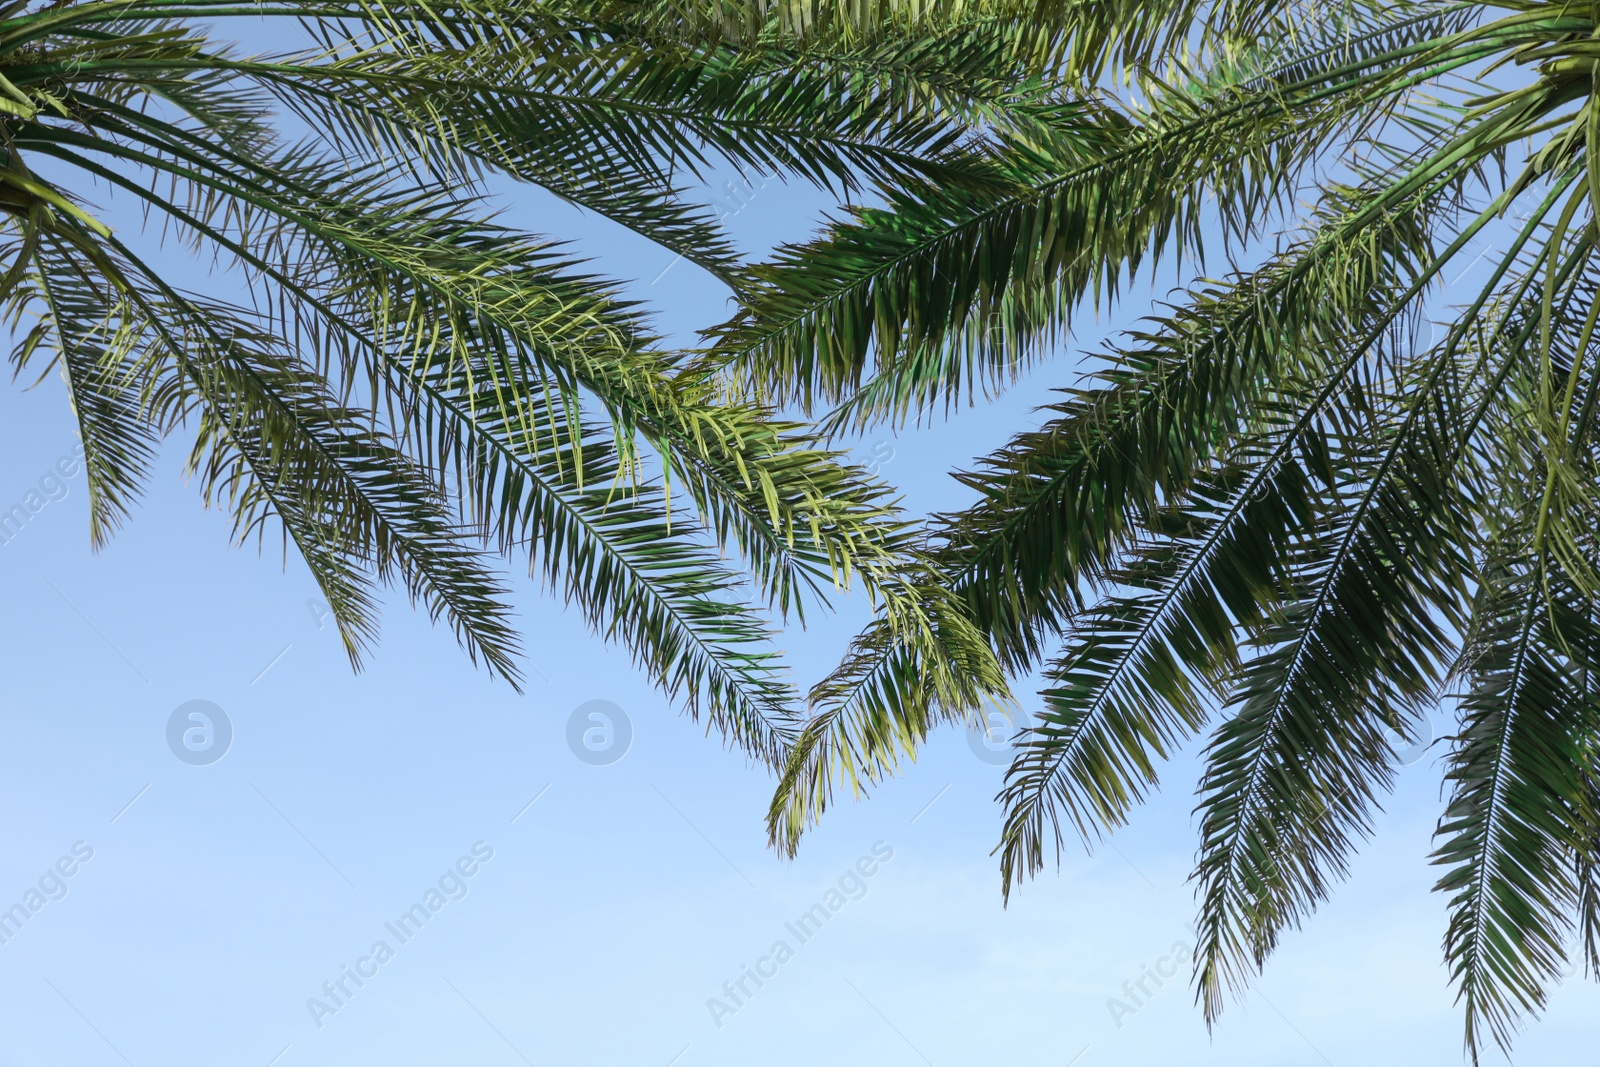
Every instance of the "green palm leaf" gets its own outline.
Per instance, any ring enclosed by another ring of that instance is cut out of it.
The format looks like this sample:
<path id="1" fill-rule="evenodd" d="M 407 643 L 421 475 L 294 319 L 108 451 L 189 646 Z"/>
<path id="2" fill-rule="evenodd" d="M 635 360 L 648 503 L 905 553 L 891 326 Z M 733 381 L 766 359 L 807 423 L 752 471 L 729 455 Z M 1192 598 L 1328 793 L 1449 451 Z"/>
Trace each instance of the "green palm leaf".
<path id="1" fill-rule="evenodd" d="M 687 199 L 696 181 L 729 163 L 851 192 L 869 181 L 965 172 L 961 124 L 946 110 L 912 103 L 906 83 L 840 101 L 843 67 L 812 63 L 790 47 L 687 41 L 668 49 L 633 9 L 494 1 L 454 6 L 277 3 L 250 8 L 252 18 L 307 19 L 317 44 L 282 56 L 242 57 L 215 42 L 202 22 L 246 13 L 223 0 L 155 0 L 0 12 L 4 140 L 0 201 L 13 259 L 0 290 L 22 332 L 12 363 L 56 361 L 66 370 L 87 447 L 97 540 L 128 515 L 157 441 L 186 426 L 204 497 L 233 512 L 238 536 L 264 535 L 273 523 L 313 569 L 356 661 L 375 637 L 379 586 L 398 582 L 496 672 L 515 679 L 515 637 L 494 556 L 520 555 L 605 637 L 618 640 L 687 709 L 763 760 L 779 761 L 792 735 L 790 696 L 762 609 L 799 617 L 830 588 L 862 583 L 896 620 L 911 615 L 923 592 L 897 572 L 915 542 L 882 486 L 822 445 L 810 430 L 681 373 L 685 357 L 662 348 L 645 315 L 553 241 L 498 226 L 481 198 L 492 174 L 534 183 L 624 224 L 739 286 L 744 270 L 710 214 Z M 109 188 L 194 252 L 243 273 L 252 305 L 236 308 L 177 288 L 136 239 L 110 232 L 78 198 L 79 182 Z M 283 144 L 273 112 L 284 106 L 308 124 L 307 141 Z"/>
<path id="2" fill-rule="evenodd" d="M 1128 33 L 1069 32 L 1013 93 L 950 92 L 946 114 L 983 117 L 972 138 L 982 166 L 964 176 L 914 176 L 750 273 L 736 317 L 717 329 L 697 371 L 723 374 L 763 397 L 827 412 L 819 426 L 830 435 L 921 415 L 1009 385 L 1022 365 L 1065 343 L 1083 306 L 1119 303 L 1125 283 L 1157 264 L 1192 279 L 1178 298 L 1092 359 L 1087 378 L 963 479 L 976 501 L 930 522 L 925 565 L 950 592 L 943 632 L 988 646 L 960 687 L 932 683 L 921 656 L 935 641 L 906 646 L 881 615 L 811 695 L 812 709 L 769 810 L 769 833 L 788 852 L 845 781 L 858 792 L 891 773 L 939 723 L 964 718 L 1048 658 L 1042 712 L 1023 732 L 1002 793 L 1002 889 L 1037 871 L 1071 828 L 1089 844 L 1123 824 L 1159 778 L 1160 762 L 1209 727 L 1199 794 L 1197 990 L 1209 1023 L 1343 877 L 1397 771 L 1392 738 L 1415 738 L 1424 714 L 1461 720 L 1445 769 L 1453 799 L 1438 839 L 1452 915 L 1444 949 L 1466 1010 L 1468 1055 L 1509 1040 L 1577 951 L 1594 963 L 1600 935 L 1591 667 L 1600 494 L 1594 221 L 1600 189 L 1600 55 L 1592 13 L 1553 3 L 1350 5 L 1312 19 L 1293 5 L 1154 6 Z M 1458 305 L 1439 305 L 1481 262 L 1486 275 Z M 1204 273 L 1219 244 L 1228 264 L 1219 281 Z"/>

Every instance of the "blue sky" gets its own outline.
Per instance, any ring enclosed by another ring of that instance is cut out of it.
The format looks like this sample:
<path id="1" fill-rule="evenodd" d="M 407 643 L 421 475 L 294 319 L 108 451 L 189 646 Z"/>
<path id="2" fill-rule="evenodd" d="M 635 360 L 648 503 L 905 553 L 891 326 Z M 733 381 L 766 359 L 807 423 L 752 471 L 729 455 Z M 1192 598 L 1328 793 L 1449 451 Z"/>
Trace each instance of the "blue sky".
<path id="1" fill-rule="evenodd" d="M 1208 1038 L 1181 971 L 1162 985 L 1145 976 L 1189 940 L 1193 762 L 1180 759 L 1128 830 L 1090 856 L 1077 847 L 1002 908 L 994 857 L 1002 768 L 979 758 L 958 730 L 936 736 L 920 760 L 864 803 L 838 807 L 790 863 L 765 850 L 762 822 L 772 778 L 680 716 L 637 670 L 525 577 L 515 581 L 530 670 L 524 695 L 477 672 L 445 631 L 391 597 L 382 642 L 363 674 L 353 675 L 306 570 L 276 547 L 230 549 L 228 518 L 205 510 L 179 470 L 185 442 L 171 441 L 133 523 L 102 553 L 90 551 L 82 473 L 55 480 L 76 442 L 61 383 L 49 377 L 36 388 L 0 390 L 0 504 L 47 501 L 0 551 L 0 644 L 7 656 L 0 770 L 0 909 L 37 888 L 46 901 L 0 949 L 0 1065 L 238 1065 L 575 1063 L 648 1067 L 855 1062 L 908 1067 L 999 1061 L 1055 1065 L 1460 1063 L 1460 1022 L 1438 954 L 1444 919 L 1426 862 L 1439 785 L 1429 759 L 1407 768 L 1347 886 L 1284 945 L 1258 986 Z M 1065 349 L 1004 399 L 921 432 L 868 434 L 858 445 L 919 511 L 959 505 L 963 494 L 945 473 L 1032 423 L 1049 386 L 1069 383 L 1079 346 Z M 507 196 L 508 217 L 530 229 L 568 237 L 660 311 L 663 330 L 683 340 L 726 313 L 726 294 L 699 270 L 616 229 L 532 191 Z M 1519 1064 L 1569 1062 L 1590 1049 L 1599 996 L 1580 978 L 1556 991 L 1549 1016 L 1521 1039 Z M 773 181 L 744 196 L 729 223 L 752 248 L 808 232 L 820 200 Z M 205 766 L 182 762 L 168 746 L 169 717 L 193 699 L 220 706 L 234 731 L 226 756 Z M 590 700 L 615 703 L 631 723 L 632 745 L 616 763 L 585 763 L 567 745 L 569 717 Z M 783 639 L 802 682 L 827 670 L 862 617 L 858 603 Z M 403 942 L 389 927 L 433 889 L 439 908 Z M 188 283 L 236 293 L 238 281 L 172 258 Z M 1122 312 L 1083 333 L 1132 321 L 1151 293 L 1139 284 Z M 802 915 L 838 903 L 804 941 L 791 929 Z M 131 231 L 138 217 L 108 202 L 104 217 Z"/>

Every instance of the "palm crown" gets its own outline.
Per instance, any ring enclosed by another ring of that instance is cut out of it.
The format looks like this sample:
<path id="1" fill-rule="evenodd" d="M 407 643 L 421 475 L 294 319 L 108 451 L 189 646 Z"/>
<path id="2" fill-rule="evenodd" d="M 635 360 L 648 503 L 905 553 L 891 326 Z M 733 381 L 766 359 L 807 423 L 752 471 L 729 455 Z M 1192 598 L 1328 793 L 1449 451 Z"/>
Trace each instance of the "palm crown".
<path id="1" fill-rule="evenodd" d="M 1050 403 L 1041 428 L 1020 434 L 961 477 L 976 503 L 932 521 L 930 557 L 986 646 L 961 653 L 980 670 L 965 693 L 930 686 L 925 653 L 882 618 L 859 636 L 839 670 L 812 690 L 813 712 L 790 756 L 768 820 L 774 842 L 790 851 L 842 783 L 858 790 L 893 770 L 934 725 L 1011 698 L 1003 679 L 1044 669 L 1043 712 L 1021 732 L 1002 793 L 1001 869 L 1007 892 L 1073 830 L 1090 843 L 1124 823 L 1172 750 L 1208 730 L 1199 798 L 1197 993 L 1210 1020 L 1343 875 L 1405 748 L 1436 709 L 1455 719 L 1442 760 L 1447 795 L 1435 852 L 1450 916 L 1443 947 L 1463 1004 L 1471 1056 L 1490 1038 L 1504 1045 L 1575 954 L 1600 966 L 1600 709 L 1595 689 L 1600 583 L 1600 365 L 1595 344 L 1600 155 L 1600 23 L 1589 6 L 1543 3 L 1028 5 L 1040 34 L 1033 73 L 974 117 L 975 173 L 958 185 L 916 178 L 754 271 L 742 312 L 719 331 L 708 363 L 775 401 L 805 404 L 833 431 L 922 416 L 1013 380 L 1018 369 L 1069 335 L 1074 314 L 1164 259 L 1194 263 L 1219 239 L 1227 266 L 1107 345 L 1085 380 Z M 1440 293 L 1477 256 L 1488 281 Z"/>

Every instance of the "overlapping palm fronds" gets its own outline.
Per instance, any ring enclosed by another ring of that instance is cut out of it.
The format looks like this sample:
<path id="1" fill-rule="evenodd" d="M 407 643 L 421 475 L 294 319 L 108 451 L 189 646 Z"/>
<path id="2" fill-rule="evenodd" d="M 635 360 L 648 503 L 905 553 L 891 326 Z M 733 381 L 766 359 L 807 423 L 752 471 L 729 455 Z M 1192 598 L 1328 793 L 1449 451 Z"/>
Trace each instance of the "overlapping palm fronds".
<path id="1" fill-rule="evenodd" d="M 1018 675 L 1044 669 L 1043 711 L 1021 734 L 1002 794 L 1001 873 L 1008 893 L 1075 834 L 1090 844 L 1125 822 L 1173 751 L 1206 733 L 1198 806 L 1196 993 L 1211 1021 L 1339 881 L 1427 715 L 1456 717 L 1442 760 L 1451 800 L 1439 824 L 1437 857 L 1452 918 L 1443 944 L 1466 1014 L 1468 1055 L 1510 1039 L 1575 954 L 1594 962 L 1597 726 L 1591 676 L 1600 570 L 1592 535 L 1600 515 L 1600 358 L 1595 253 L 1600 186 L 1600 33 L 1591 10 L 1561 3 L 1153 5 L 1142 19 L 1066 32 L 1004 108 L 988 111 L 971 143 L 983 166 L 962 184 L 917 175 L 751 272 L 741 307 L 702 362 L 816 414 L 829 432 L 929 416 L 1012 384 L 1019 370 L 1063 347 L 1076 317 L 1157 268 L 1195 272 L 1183 295 L 1108 344 L 1084 381 L 1050 403 L 1043 427 L 1017 435 L 962 478 L 976 502 L 932 523 L 926 566 L 953 592 L 944 626 L 981 633 L 1002 676 L 974 673 L 965 691 L 930 687 L 919 656 L 880 617 L 821 685 L 768 816 L 774 844 L 790 852 L 842 784 L 858 790 L 892 772 L 938 722 L 966 717 Z M 1479 262 L 1487 280 L 1462 293 L 1446 286 Z"/>
<path id="2" fill-rule="evenodd" d="M 354 664 L 374 641 L 379 586 L 396 580 L 493 672 L 517 681 L 517 643 L 497 560 L 517 554 L 605 636 L 620 641 L 663 687 L 754 757 L 781 764 L 794 732 L 790 685 L 771 646 L 767 608 L 788 619 L 832 586 L 865 585 L 907 642 L 933 641 L 914 534 L 875 482 L 800 424 L 776 419 L 769 405 L 734 399 L 652 334 L 648 315 L 552 237 L 522 234 L 494 220 L 484 181 L 497 175 L 538 186 L 638 231 L 741 291 L 749 279 L 714 213 L 694 202 L 694 183 L 725 166 L 854 193 L 870 182 L 966 180 L 980 164 L 959 145 L 966 128 L 947 99 L 997 92 L 982 71 L 1021 62 L 1009 52 L 945 77 L 939 99 L 923 99 L 916 84 L 938 57 L 903 58 L 904 73 L 875 72 L 849 33 L 795 37 L 774 14 L 747 40 L 672 5 L 502 0 L 231 4 L 225 0 L 102 0 L 41 4 L 18 1 L 0 9 L 0 195 L 4 301 L 17 373 L 63 372 L 85 447 L 95 543 L 127 520 L 160 441 L 186 425 L 204 497 L 233 513 L 239 538 L 280 530 L 320 583 Z M 164 269 L 163 238 L 236 278 L 248 296 L 230 301 L 185 290 Z M 249 56 L 224 43 L 233 17 L 310 30 L 303 49 Z M 123 233 L 96 217 L 95 195 L 144 214 L 146 233 Z M 960 653 L 927 645 L 934 661 Z"/>

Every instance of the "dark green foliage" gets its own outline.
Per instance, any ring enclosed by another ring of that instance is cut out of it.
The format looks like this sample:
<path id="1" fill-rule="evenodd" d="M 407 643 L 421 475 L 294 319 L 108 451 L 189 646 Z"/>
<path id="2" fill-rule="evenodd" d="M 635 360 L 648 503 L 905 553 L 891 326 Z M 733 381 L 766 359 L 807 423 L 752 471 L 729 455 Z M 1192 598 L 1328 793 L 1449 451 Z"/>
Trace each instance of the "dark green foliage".
<path id="1" fill-rule="evenodd" d="M 728 164 L 853 193 L 871 181 L 961 180 L 977 163 L 957 145 L 965 129 L 944 103 L 918 100 L 910 80 L 932 62 L 903 56 L 906 75 L 854 83 L 864 59 L 841 37 L 796 38 L 778 23 L 748 41 L 669 5 L 472 0 L 462 4 L 119 0 L 0 8 L 0 297 L 13 328 L 17 373 L 63 372 L 85 444 L 93 538 L 98 545 L 128 517 L 160 440 L 186 426 L 204 499 L 231 511 L 239 539 L 278 529 L 315 575 L 355 664 L 377 635 L 378 585 L 396 581 L 495 673 L 517 681 L 517 640 L 498 559 L 518 556 L 606 638 L 620 641 L 667 691 L 754 757 L 781 766 L 795 731 L 793 699 L 763 611 L 796 619 L 829 588 L 862 584 L 884 608 L 899 641 L 930 641 L 913 533 L 877 484 L 810 432 L 696 374 L 651 332 L 648 316 L 551 239 L 519 233 L 492 220 L 482 183 L 494 174 L 533 184 L 630 227 L 740 289 L 749 279 L 713 214 L 690 196 L 699 179 Z M 164 275 L 152 246 L 162 238 L 249 285 L 249 300 L 232 305 L 184 291 Z M 245 56 L 219 43 L 232 15 L 305 27 L 316 40 L 289 55 Z M 112 232 L 87 198 L 107 191 L 145 212 L 147 233 Z M 975 67 L 1015 74 L 1020 59 L 975 46 Z M 310 128 L 306 140 L 288 144 L 276 129 L 286 111 Z M 947 91 L 1001 92 L 999 73 L 982 84 L 953 77 Z M 933 662 L 964 651 L 924 645 Z"/>
<path id="2" fill-rule="evenodd" d="M 1125 822 L 1174 751 L 1205 733 L 1198 808 L 1196 992 L 1210 1021 L 1343 877 L 1425 716 L 1454 716 L 1460 727 L 1436 748 L 1451 798 L 1437 835 L 1451 917 L 1444 948 L 1466 1011 L 1468 1053 L 1508 1041 L 1576 952 L 1597 962 L 1597 720 L 1590 680 L 1600 588 L 1600 346 L 1596 345 L 1595 207 L 1600 201 L 1600 57 L 1592 11 L 1571 5 L 1426 3 L 1148 5 L 1124 24 L 1083 17 L 966 144 L 981 162 L 955 179 L 915 175 L 749 274 L 743 305 L 702 360 L 756 391 L 813 410 L 830 432 L 935 415 L 1012 384 L 1019 368 L 1067 342 L 1075 317 L 1161 265 L 1195 272 L 1186 292 L 1091 357 L 1085 381 L 1055 397 L 1040 428 L 1019 434 L 961 478 L 976 501 L 931 523 L 926 563 L 954 595 L 945 628 L 975 627 L 994 656 L 964 687 L 930 687 L 917 655 L 878 620 L 812 695 L 813 711 L 768 814 L 774 843 L 790 851 L 842 782 L 857 791 L 891 771 L 937 725 L 1010 700 L 1006 679 L 1044 669 L 1043 711 L 1022 732 L 1002 793 L 1001 873 L 1007 894 L 1074 833 L 1090 845 Z M 1477 261 L 1488 281 L 1443 295 Z"/>

